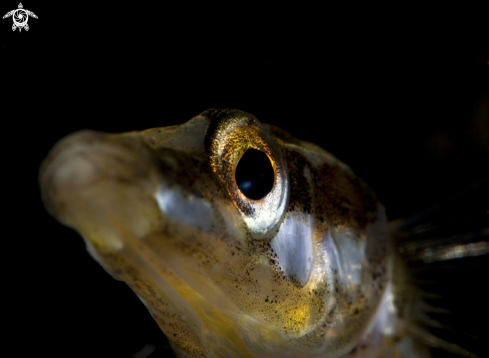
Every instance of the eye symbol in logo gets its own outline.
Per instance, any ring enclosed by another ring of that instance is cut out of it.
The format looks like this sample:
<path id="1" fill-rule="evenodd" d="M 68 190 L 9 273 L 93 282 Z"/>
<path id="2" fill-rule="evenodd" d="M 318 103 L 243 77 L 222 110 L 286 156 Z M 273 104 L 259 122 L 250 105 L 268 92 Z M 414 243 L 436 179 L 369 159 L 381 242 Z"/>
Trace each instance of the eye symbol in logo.
<path id="1" fill-rule="evenodd" d="M 7 14 L 3 16 L 3 19 L 12 16 L 13 20 L 13 24 L 12 29 L 14 32 L 16 28 L 19 28 L 20 33 L 23 27 L 27 32 L 29 29 L 29 27 L 27 23 L 28 21 L 29 16 L 33 17 L 37 19 L 39 17 L 32 12 L 28 10 L 23 9 L 23 5 L 19 2 L 18 8 L 7 13 Z"/>

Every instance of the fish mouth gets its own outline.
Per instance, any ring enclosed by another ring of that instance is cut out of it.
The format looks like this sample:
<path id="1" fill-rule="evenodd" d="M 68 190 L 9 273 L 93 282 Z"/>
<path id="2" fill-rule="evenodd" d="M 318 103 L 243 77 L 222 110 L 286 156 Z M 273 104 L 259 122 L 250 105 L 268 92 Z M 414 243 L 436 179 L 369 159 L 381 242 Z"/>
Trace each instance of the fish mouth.
<path id="1" fill-rule="evenodd" d="M 166 164 L 156 159 L 150 148 L 138 137 L 130 133 L 120 136 L 91 131 L 81 131 L 67 137 L 57 143 L 41 166 L 39 177 L 42 198 L 49 213 L 62 223 L 77 230 L 84 239 L 88 251 L 114 278 L 124 281 L 134 290 L 151 313 L 165 334 L 170 337 L 174 348 L 192 356 L 205 354 L 202 332 L 214 327 L 213 337 L 225 337 L 220 339 L 229 351 L 239 350 L 246 356 L 252 356 L 238 333 L 237 319 L 242 314 L 229 297 L 222 292 L 209 273 L 211 263 L 205 270 L 198 267 L 201 254 L 192 246 L 197 237 L 202 242 L 219 240 L 219 235 L 213 232 L 210 224 L 214 219 L 214 210 L 208 202 L 185 191 L 161 173 L 162 164 L 170 172 L 175 165 L 169 158 Z"/>
<path id="2" fill-rule="evenodd" d="M 117 136 L 99 132 L 85 130 L 69 135 L 58 142 L 41 165 L 39 179 L 42 199 L 48 212 L 63 224 L 77 230 L 85 237 L 90 237 L 100 248 L 120 249 L 122 244 L 110 230 L 112 217 L 125 222 L 137 237 L 142 237 L 156 227 L 159 214 L 153 195 L 158 182 L 158 178 L 152 156 L 135 134 L 129 133 L 125 136 Z"/>

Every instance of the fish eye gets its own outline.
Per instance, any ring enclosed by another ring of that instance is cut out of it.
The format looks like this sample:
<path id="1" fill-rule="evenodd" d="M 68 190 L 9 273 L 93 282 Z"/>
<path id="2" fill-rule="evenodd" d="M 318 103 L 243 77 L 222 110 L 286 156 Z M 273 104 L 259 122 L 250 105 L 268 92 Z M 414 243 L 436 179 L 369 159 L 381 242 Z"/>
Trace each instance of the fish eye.
<path id="1" fill-rule="evenodd" d="M 240 212 L 252 236 L 257 239 L 267 239 L 278 228 L 285 214 L 288 203 L 289 189 L 289 179 L 285 160 L 281 148 L 260 122 L 251 114 L 237 110 L 227 109 L 213 111 L 209 117 L 210 121 L 205 140 L 205 145 L 211 169 L 218 177 L 226 189 L 230 197 Z"/>
<path id="2" fill-rule="evenodd" d="M 239 160 L 236 167 L 235 174 L 236 183 L 240 191 L 247 197 L 253 200 L 258 200 L 264 198 L 272 190 L 275 178 L 274 170 L 270 161 L 266 154 L 262 151 L 251 148 L 247 150 Z"/>

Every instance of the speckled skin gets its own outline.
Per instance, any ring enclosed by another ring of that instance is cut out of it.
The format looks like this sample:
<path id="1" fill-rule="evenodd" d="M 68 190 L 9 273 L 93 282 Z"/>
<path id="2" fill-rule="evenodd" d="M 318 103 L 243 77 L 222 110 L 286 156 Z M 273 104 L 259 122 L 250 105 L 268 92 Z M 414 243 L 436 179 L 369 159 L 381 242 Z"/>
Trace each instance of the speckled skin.
<path id="1" fill-rule="evenodd" d="M 116 278 L 124 281 L 139 295 L 179 355 L 185 357 L 408 357 L 414 346 L 410 340 L 408 313 L 412 308 L 406 288 L 406 275 L 394 258 L 384 210 L 371 189 L 344 164 L 318 146 L 297 139 L 275 127 L 262 124 L 250 114 L 236 110 L 209 110 L 183 125 L 114 135 L 88 131 L 73 134 L 59 142 L 42 165 L 40 179 L 43 199 L 48 210 L 61 222 L 79 231 L 85 239 L 90 253 Z M 271 193 L 261 200 L 254 201 L 245 197 L 235 185 L 234 170 L 240 157 L 250 147 L 267 153 L 275 173 L 275 183 Z"/>

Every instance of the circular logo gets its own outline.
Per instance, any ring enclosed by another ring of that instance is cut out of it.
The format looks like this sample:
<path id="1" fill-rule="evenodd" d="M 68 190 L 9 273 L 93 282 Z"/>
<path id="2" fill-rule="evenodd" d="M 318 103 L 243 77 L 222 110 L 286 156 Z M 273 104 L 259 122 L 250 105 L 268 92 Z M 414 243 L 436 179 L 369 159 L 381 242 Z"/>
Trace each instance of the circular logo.
<path id="1" fill-rule="evenodd" d="M 19 27 L 23 27 L 27 22 L 28 20 L 28 16 L 27 12 L 23 9 L 17 9 L 13 14 L 13 21 L 15 25 Z"/>

